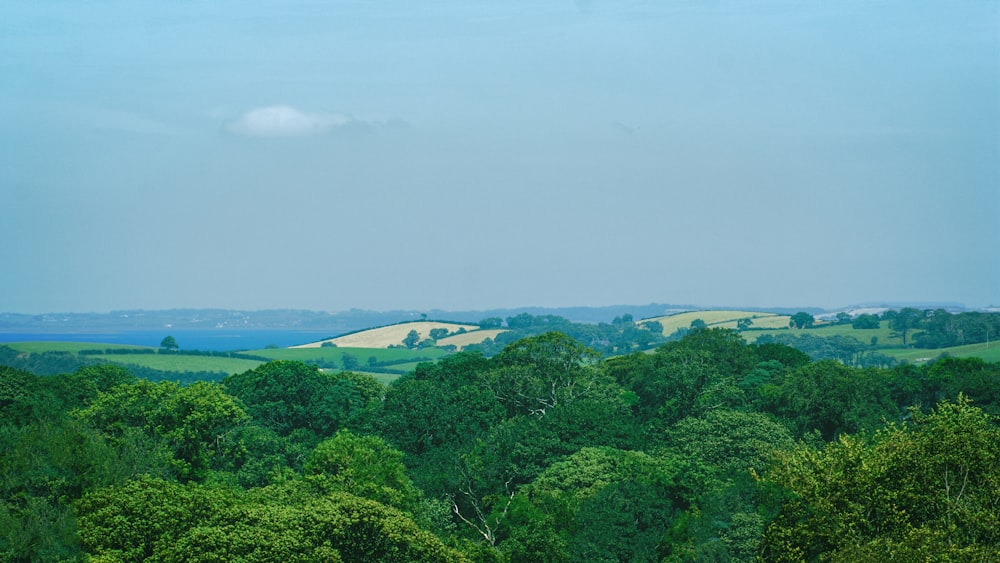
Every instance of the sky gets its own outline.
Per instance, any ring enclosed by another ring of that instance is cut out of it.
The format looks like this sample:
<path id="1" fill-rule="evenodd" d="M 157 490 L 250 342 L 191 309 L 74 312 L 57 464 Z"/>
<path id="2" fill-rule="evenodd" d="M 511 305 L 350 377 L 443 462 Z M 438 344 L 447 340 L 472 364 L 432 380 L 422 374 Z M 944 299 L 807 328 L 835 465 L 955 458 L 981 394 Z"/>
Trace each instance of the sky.
<path id="1" fill-rule="evenodd" d="M 36 313 L 178 308 L 444 310 L 663 303 L 717 306 L 834 308 L 864 303 L 955 302 L 971 307 L 1000 305 L 1000 5 L 996 0 L 801 0 L 511 1 L 367 0 L 40 0 L 5 3 L 0 34 L 0 312 Z"/>

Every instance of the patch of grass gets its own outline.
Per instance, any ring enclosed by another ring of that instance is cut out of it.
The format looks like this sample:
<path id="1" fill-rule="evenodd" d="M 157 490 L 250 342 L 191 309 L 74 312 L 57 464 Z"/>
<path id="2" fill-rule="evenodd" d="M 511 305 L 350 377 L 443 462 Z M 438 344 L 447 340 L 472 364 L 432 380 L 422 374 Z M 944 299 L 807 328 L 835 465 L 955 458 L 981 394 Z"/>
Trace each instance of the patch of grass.
<path id="1" fill-rule="evenodd" d="M 383 373 L 369 372 L 361 370 L 351 370 L 355 373 L 364 374 L 370 376 L 381 383 L 387 386 L 401 376 L 400 374 L 392 373 Z M 342 370 L 328 370 L 324 369 L 323 372 L 332 373 L 340 372 Z"/>

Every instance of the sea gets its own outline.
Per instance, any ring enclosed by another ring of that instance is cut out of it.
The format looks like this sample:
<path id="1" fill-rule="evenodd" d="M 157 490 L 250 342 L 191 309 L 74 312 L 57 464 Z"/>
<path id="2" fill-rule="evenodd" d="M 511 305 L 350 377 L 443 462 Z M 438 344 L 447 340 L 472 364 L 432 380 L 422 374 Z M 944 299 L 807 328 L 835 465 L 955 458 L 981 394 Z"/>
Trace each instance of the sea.
<path id="1" fill-rule="evenodd" d="M 206 330 L 178 330 L 164 329 L 114 332 L 32 333 L 0 332 L 0 345 L 15 342 L 57 341 L 85 342 L 99 344 L 119 344 L 157 347 L 166 336 L 173 336 L 181 350 L 220 351 L 237 351 L 263 349 L 269 347 L 288 347 L 340 336 L 326 332 L 273 329 L 233 330 L 218 329 Z"/>

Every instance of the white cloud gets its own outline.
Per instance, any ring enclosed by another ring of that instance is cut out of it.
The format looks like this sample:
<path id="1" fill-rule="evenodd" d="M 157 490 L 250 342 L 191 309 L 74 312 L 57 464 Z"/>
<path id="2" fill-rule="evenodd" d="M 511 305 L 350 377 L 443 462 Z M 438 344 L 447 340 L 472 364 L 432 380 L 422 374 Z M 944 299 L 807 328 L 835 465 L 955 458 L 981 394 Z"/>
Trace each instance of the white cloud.
<path id="1" fill-rule="evenodd" d="M 319 135 L 331 132 L 335 129 L 352 123 L 352 119 L 343 115 L 322 113 L 307 113 L 290 106 L 277 105 L 252 109 L 226 124 L 226 130 L 231 133 L 239 135 L 257 137 L 295 137 Z"/>

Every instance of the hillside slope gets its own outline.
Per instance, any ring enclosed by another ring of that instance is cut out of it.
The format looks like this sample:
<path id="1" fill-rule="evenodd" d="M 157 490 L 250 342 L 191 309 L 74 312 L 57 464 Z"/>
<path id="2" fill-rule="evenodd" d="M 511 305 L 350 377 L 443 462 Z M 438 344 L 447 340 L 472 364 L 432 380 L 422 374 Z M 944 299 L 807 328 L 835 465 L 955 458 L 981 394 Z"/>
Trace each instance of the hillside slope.
<path id="1" fill-rule="evenodd" d="M 416 331 L 421 341 L 430 337 L 430 331 L 434 329 L 446 329 L 451 336 L 463 330 L 467 333 L 481 330 L 478 325 L 433 321 L 415 321 L 370 329 L 334 338 L 291 347 L 295 348 L 310 348 L 321 347 L 325 341 L 340 347 L 369 348 L 388 348 L 389 346 L 402 345 L 410 331 Z"/>

